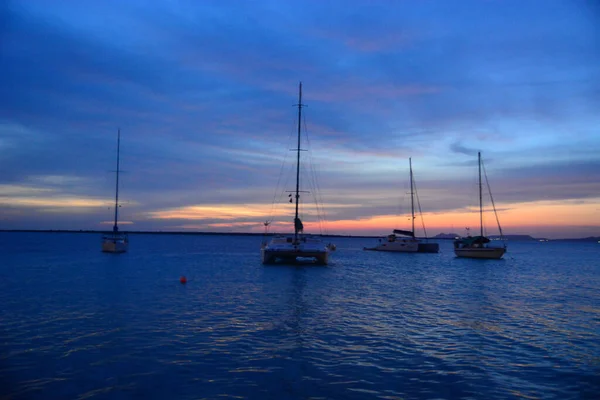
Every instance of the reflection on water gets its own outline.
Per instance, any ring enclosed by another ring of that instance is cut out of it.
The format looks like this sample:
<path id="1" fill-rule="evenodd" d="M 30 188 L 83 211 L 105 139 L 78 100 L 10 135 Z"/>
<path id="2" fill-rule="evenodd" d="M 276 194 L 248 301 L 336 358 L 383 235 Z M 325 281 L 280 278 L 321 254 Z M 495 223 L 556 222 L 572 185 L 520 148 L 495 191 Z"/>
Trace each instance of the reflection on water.
<path id="1" fill-rule="evenodd" d="M 454 259 L 450 243 L 442 242 L 440 254 L 392 254 L 363 252 L 361 239 L 341 239 L 330 266 L 263 267 L 258 256 L 260 238 L 236 237 L 236 248 L 230 249 L 230 238 L 203 236 L 138 236 L 128 253 L 116 257 L 99 253 L 94 238 L 88 235 L 2 234 L 0 240 L 4 257 L 0 269 L 0 372 L 0 395 L 13 399 L 84 398 L 213 398 L 230 397 L 260 399 L 341 398 L 345 399 L 518 398 L 593 399 L 599 391 L 600 355 L 600 270 L 597 246 L 550 244 L 511 244 L 511 257 L 501 261 Z M 66 237 L 72 245 L 71 253 L 55 251 Z M 188 285 L 179 284 L 180 275 L 188 276 Z"/>
<path id="2" fill-rule="evenodd" d="M 308 304 L 304 299 L 304 288 L 306 285 L 306 269 L 311 267 L 303 267 L 299 268 L 294 268 L 291 272 L 291 282 L 289 290 L 288 310 L 292 313 L 286 323 L 293 333 L 295 337 L 295 341 L 298 349 L 302 349 L 303 340 L 303 336 L 306 332 L 305 316 L 308 312 Z"/>

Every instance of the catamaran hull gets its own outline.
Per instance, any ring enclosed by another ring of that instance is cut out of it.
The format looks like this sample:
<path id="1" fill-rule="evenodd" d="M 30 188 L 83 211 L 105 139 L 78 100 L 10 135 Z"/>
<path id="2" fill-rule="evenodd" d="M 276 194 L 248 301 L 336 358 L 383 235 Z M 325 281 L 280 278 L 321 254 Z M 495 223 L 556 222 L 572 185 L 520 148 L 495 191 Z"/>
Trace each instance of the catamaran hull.
<path id="1" fill-rule="evenodd" d="M 124 253 L 127 251 L 128 245 L 126 242 L 115 241 L 111 240 L 104 240 L 102 244 L 102 252 L 111 253 Z"/>
<path id="2" fill-rule="evenodd" d="M 392 242 L 394 243 L 385 243 L 375 247 L 369 248 L 364 247 L 364 250 L 374 251 L 395 252 L 417 252 L 419 248 L 419 242 L 412 242 L 398 243 Z"/>
<path id="3" fill-rule="evenodd" d="M 263 264 L 275 264 L 280 263 L 284 264 L 297 262 L 299 258 L 308 259 L 313 259 L 316 264 L 323 265 L 327 265 L 329 253 L 328 251 L 312 251 L 276 250 L 262 249 L 261 252 Z"/>
<path id="4" fill-rule="evenodd" d="M 458 257 L 468 258 L 489 259 L 498 259 L 502 258 L 506 251 L 504 248 L 471 248 L 467 249 L 455 249 L 455 255 Z"/>
<path id="5" fill-rule="evenodd" d="M 421 253 L 438 253 L 439 251 L 439 244 L 437 243 L 419 243 L 418 248 L 418 252 Z"/>

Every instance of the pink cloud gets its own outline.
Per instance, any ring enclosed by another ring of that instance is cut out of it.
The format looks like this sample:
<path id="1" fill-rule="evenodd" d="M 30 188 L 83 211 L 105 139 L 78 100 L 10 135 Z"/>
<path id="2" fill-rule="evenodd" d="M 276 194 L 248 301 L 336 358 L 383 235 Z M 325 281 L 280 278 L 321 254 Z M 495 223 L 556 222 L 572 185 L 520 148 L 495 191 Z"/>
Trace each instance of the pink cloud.
<path id="1" fill-rule="evenodd" d="M 413 44 L 417 39 L 417 35 L 413 33 L 385 31 L 378 32 L 376 30 L 368 35 L 361 35 L 354 34 L 351 35 L 346 32 L 335 31 L 331 29 L 313 29 L 308 34 L 319 39 L 324 39 L 343 44 L 346 47 L 366 53 L 373 53 L 385 50 L 392 50 L 396 51 L 402 48 L 406 48 Z"/>
<path id="2" fill-rule="evenodd" d="M 439 86 L 423 85 L 415 83 L 409 83 L 401 85 L 394 85 L 379 83 L 372 83 L 354 78 L 355 79 L 345 79 L 334 82 L 322 82 L 306 88 L 304 93 L 306 101 L 315 100 L 327 102 L 345 102 L 350 101 L 389 98 L 396 98 L 406 96 L 410 96 L 434 94 L 441 92 L 443 88 Z M 273 81 L 271 82 L 266 82 L 262 85 L 269 89 L 289 94 L 293 99 L 297 94 L 297 85 L 290 86 L 288 82 L 281 82 Z"/>

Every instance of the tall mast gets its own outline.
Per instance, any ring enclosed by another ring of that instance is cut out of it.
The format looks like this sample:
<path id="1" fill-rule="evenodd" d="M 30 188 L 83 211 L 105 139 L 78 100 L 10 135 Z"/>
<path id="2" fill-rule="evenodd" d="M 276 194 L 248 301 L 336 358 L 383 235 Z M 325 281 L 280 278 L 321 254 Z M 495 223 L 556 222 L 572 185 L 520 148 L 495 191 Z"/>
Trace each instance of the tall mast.
<path id="1" fill-rule="evenodd" d="M 118 129 L 117 153 L 117 158 L 116 181 L 116 186 L 115 205 L 114 224 L 113 228 L 113 232 L 118 232 L 118 227 L 117 223 L 118 217 L 118 202 L 119 180 L 119 167 L 120 145 L 120 129 Z"/>
<path id="2" fill-rule="evenodd" d="M 413 238 L 415 235 L 415 223 L 414 204 L 413 177 L 412 165 L 411 158 L 409 158 L 410 175 L 410 179 L 411 199 L 411 212 L 412 228 L 412 232 Z"/>
<path id="3" fill-rule="evenodd" d="M 478 158 L 479 178 L 479 196 L 480 216 L 480 236 L 483 236 L 483 217 L 482 210 L 483 212 L 482 205 L 482 191 L 481 170 L 481 154 L 482 153 L 478 152 Z"/>
<path id="4" fill-rule="evenodd" d="M 301 112 L 303 104 L 302 103 L 302 81 L 299 84 L 299 93 L 298 112 L 297 143 L 297 157 L 296 180 L 296 185 L 295 198 L 296 202 L 295 207 L 294 232 L 294 242 L 297 242 L 298 238 L 299 227 L 298 220 L 299 198 L 300 160 L 301 130 L 301 118 L 302 114 Z"/>

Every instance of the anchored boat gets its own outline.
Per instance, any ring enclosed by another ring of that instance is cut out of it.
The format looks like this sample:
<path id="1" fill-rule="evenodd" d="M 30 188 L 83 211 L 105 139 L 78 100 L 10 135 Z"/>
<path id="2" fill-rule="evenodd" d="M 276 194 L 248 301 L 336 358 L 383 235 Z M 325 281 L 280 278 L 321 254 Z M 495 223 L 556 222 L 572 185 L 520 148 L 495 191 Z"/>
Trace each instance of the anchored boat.
<path id="1" fill-rule="evenodd" d="M 300 171 L 301 133 L 302 109 L 304 105 L 302 103 L 302 82 L 299 86 L 298 117 L 297 138 L 296 159 L 296 183 L 293 200 L 290 193 L 290 203 L 295 200 L 294 235 L 278 235 L 274 237 L 267 243 L 266 241 L 262 243 L 261 248 L 262 264 L 286 263 L 292 263 L 304 259 L 311 260 L 317 264 L 324 265 L 328 264 L 330 251 L 335 250 L 335 246 L 331 244 L 324 244 L 321 238 L 305 235 L 303 224 L 299 216 L 300 186 Z M 265 222 L 265 229 L 268 229 L 269 222 Z"/>
<path id="2" fill-rule="evenodd" d="M 454 241 L 454 252 L 457 257 L 489 259 L 500 259 L 506 253 L 506 243 L 503 247 L 495 247 L 489 246 L 490 239 L 484 236 L 483 227 L 483 211 L 482 188 L 482 177 L 481 173 L 482 167 L 481 153 L 478 151 L 479 185 L 479 203 L 480 225 L 480 232 L 479 236 L 471 236 L 468 233 L 467 237 L 459 238 Z M 486 173 L 486 182 L 490 196 L 494 212 L 502 241 L 503 235 L 489 184 Z"/>
<path id="3" fill-rule="evenodd" d="M 102 236 L 102 251 L 109 253 L 123 253 L 127 251 L 129 242 L 127 234 L 118 231 L 118 208 L 120 207 L 119 202 L 119 177 L 120 147 L 120 129 L 118 130 L 117 151 L 116 187 L 115 194 L 114 221 L 113 231 Z"/>
<path id="4" fill-rule="evenodd" d="M 397 229 L 394 229 L 391 234 L 383 238 L 379 239 L 379 242 L 376 246 L 368 248 L 366 246 L 363 250 L 395 252 L 416 252 L 437 253 L 439 250 L 439 244 L 435 243 L 425 242 L 415 237 L 415 216 L 414 197 L 416 190 L 412 167 L 412 161 L 409 157 L 410 182 L 411 192 L 411 222 L 412 226 L 410 231 Z"/>

